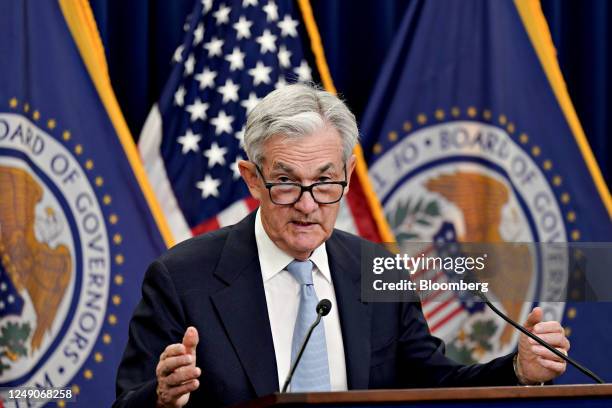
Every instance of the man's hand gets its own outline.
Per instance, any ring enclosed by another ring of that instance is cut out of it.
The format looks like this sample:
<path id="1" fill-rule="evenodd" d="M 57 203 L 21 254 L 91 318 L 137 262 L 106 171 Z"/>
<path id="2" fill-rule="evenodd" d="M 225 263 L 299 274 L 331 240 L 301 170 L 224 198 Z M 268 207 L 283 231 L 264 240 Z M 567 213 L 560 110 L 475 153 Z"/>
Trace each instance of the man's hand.
<path id="1" fill-rule="evenodd" d="M 524 384 L 534 384 L 548 381 L 562 374 L 566 369 L 566 362 L 535 341 L 523 334 L 521 334 L 519 342 L 516 372 L 520 382 Z M 566 338 L 564 330 L 560 323 L 555 321 L 542 322 L 543 312 L 541 308 L 537 307 L 530 313 L 524 326 L 528 330 L 538 336 L 565 355 L 568 353 L 570 346 L 569 340 Z"/>
<path id="2" fill-rule="evenodd" d="M 167 346 L 163 353 L 160 356 L 159 362 L 156 368 L 157 386 L 157 406 L 165 408 L 168 407 L 176 408 L 183 407 L 188 401 L 190 396 L 190 392 L 195 391 L 199 386 L 198 378 L 201 373 L 200 368 L 196 367 L 196 349 L 199 339 L 197 330 L 193 327 L 188 327 L 183 338 L 182 343 L 178 343 Z"/>

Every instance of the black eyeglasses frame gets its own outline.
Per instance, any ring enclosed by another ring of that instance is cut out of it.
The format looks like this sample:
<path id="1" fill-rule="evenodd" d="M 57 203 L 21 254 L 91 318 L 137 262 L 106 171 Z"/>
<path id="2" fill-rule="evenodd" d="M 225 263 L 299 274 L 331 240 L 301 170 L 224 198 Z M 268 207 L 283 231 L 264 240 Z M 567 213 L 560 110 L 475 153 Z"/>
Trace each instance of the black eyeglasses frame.
<path id="1" fill-rule="evenodd" d="M 262 171 L 257 164 L 254 164 L 256 169 L 269 193 L 270 199 L 275 205 L 293 205 L 299 201 L 305 191 L 310 193 L 311 196 L 316 203 L 325 205 L 337 203 L 343 198 L 345 188 L 348 184 L 347 180 L 346 165 L 345 163 L 343 168 L 344 172 L 344 181 L 334 181 L 316 182 L 306 186 L 299 183 L 285 182 L 274 183 L 266 181 Z M 273 200 L 271 190 L 274 186 L 293 186 L 300 187 L 301 191 L 296 200 L 291 203 L 278 203 Z M 320 185 L 338 185 L 342 186 L 342 191 L 339 198 L 337 200 L 329 202 L 320 202 L 315 198 L 312 189 Z"/>

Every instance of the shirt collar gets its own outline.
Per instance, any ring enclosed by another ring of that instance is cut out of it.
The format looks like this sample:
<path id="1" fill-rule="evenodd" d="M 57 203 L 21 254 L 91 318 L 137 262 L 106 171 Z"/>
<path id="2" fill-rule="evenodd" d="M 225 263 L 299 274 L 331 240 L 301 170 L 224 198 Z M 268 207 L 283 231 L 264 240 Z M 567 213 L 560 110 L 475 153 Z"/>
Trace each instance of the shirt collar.
<path id="1" fill-rule="evenodd" d="M 255 235 L 263 281 L 265 282 L 272 278 L 277 274 L 285 269 L 288 264 L 294 260 L 294 258 L 282 251 L 270 238 L 265 230 L 261 219 L 260 210 L 258 209 L 256 214 L 255 227 Z M 331 283 L 331 276 L 325 242 L 323 242 L 320 246 L 315 249 L 309 259 L 315 264 L 317 268 L 328 282 Z"/>

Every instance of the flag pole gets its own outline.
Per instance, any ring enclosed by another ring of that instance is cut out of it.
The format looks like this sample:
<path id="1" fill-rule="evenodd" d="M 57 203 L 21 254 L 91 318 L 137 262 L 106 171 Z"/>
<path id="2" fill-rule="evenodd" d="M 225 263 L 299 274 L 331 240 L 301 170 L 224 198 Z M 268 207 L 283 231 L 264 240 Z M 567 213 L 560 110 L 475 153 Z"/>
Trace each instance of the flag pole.
<path id="1" fill-rule="evenodd" d="M 164 214 L 149 182 L 133 139 L 123 116 L 111 85 L 103 47 L 92 11 L 88 0 L 58 0 L 65 20 L 97 92 L 115 130 L 137 181 L 141 189 L 166 246 L 171 247 L 175 242 Z"/>
<path id="2" fill-rule="evenodd" d="M 377 196 L 372 187 L 369 179 L 367 166 L 363 155 L 363 151 L 360 144 L 356 144 L 353 152 L 356 157 L 356 173 L 367 201 L 368 206 L 376 223 L 379 235 L 384 243 L 391 243 L 395 242 L 394 234 L 389 226 Z M 315 58 L 315 62 L 324 87 L 327 91 L 335 95 L 337 94 L 324 53 L 322 42 L 309 0 L 299 0 L 298 2 L 306 29 L 310 40 L 311 48 Z"/>

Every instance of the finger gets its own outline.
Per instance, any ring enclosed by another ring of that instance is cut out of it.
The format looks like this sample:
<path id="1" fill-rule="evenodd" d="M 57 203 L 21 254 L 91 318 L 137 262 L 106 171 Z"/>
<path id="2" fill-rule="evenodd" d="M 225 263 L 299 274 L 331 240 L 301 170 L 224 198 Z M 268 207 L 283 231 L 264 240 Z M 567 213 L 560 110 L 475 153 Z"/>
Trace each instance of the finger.
<path id="1" fill-rule="evenodd" d="M 542 358 L 560 362 L 565 360 L 563 359 L 544 347 L 540 345 L 535 345 L 531 347 L 531 351 L 535 354 Z M 561 348 L 554 348 L 562 354 L 567 355 L 566 349 Z"/>
<path id="2" fill-rule="evenodd" d="M 189 366 L 185 366 L 179 368 L 166 378 L 165 381 L 166 384 L 173 387 L 180 385 L 189 381 L 197 379 L 201 375 L 201 371 L 199 367 Z"/>
<path id="3" fill-rule="evenodd" d="M 534 333 L 538 334 L 551 333 L 564 333 L 564 330 L 560 323 L 556 321 L 548 321 L 546 322 L 540 322 L 536 324 L 533 328 Z"/>
<path id="4" fill-rule="evenodd" d="M 192 326 L 187 328 L 182 341 L 187 353 L 195 355 L 195 351 L 199 341 L 199 336 L 196 328 Z"/>
<path id="5" fill-rule="evenodd" d="M 157 373 L 158 377 L 165 377 L 170 375 L 176 370 L 181 367 L 192 365 L 195 361 L 194 357 L 188 354 L 177 356 L 167 358 L 159 363 Z"/>
<path id="6" fill-rule="evenodd" d="M 541 308 L 539 307 L 535 307 L 529 315 L 528 314 L 527 320 L 524 325 L 525 328 L 529 330 L 533 329 L 533 327 L 541 321 L 543 316 L 543 312 Z"/>
<path id="7" fill-rule="evenodd" d="M 551 345 L 555 347 L 565 347 L 569 343 L 566 338 L 564 334 L 558 333 L 548 333 L 544 334 L 539 334 L 538 337 Z M 536 340 L 529 338 L 529 342 L 532 344 L 540 344 Z"/>
<path id="8" fill-rule="evenodd" d="M 165 388 L 160 392 L 159 397 L 164 404 L 170 403 L 178 399 L 182 396 L 191 392 L 195 391 L 199 386 L 199 381 L 196 379 L 181 385 L 174 387 Z"/>
<path id="9" fill-rule="evenodd" d="M 558 374 L 562 374 L 565 371 L 566 367 L 566 363 L 564 362 L 560 362 L 539 358 L 538 357 L 538 362 L 541 366 L 554 372 Z"/>
<path id="10" fill-rule="evenodd" d="M 166 347 L 166 348 L 162 353 L 160 356 L 160 361 L 165 359 L 169 357 L 185 354 L 186 353 L 184 345 L 180 343 L 175 343 L 177 344 L 172 344 Z"/>

